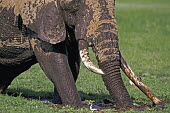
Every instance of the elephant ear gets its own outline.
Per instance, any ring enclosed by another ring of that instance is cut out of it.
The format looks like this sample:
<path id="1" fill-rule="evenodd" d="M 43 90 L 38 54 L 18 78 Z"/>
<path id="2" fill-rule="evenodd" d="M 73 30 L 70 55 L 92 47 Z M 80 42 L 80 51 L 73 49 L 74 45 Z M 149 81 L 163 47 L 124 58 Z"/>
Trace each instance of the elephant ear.
<path id="1" fill-rule="evenodd" d="M 58 8 L 56 4 L 52 2 L 48 4 L 43 7 L 42 7 L 37 16 L 39 17 L 37 17 L 38 21 L 37 19 L 37 24 L 38 37 L 44 41 L 51 43 L 51 44 L 55 44 L 65 40 L 66 36 L 66 33 L 64 21 L 62 17 L 60 9 Z"/>

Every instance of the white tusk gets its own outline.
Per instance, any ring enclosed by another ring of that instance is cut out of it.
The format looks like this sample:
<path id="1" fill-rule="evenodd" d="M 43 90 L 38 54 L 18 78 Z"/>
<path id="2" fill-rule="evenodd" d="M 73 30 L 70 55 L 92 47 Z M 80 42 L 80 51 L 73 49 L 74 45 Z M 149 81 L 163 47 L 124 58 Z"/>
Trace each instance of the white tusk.
<path id="1" fill-rule="evenodd" d="M 90 59 L 88 50 L 87 49 L 84 49 L 80 50 L 80 56 L 83 63 L 89 70 L 98 74 L 104 75 L 103 74 L 105 73 L 103 71 L 94 65 Z"/>
<path id="2" fill-rule="evenodd" d="M 130 67 L 126 62 L 120 52 L 121 60 L 121 68 L 123 72 L 127 75 L 126 71 L 124 70 L 128 69 L 130 72 L 128 73 L 132 74 L 130 75 L 134 77 L 135 75 L 131 68 Z M 134 85 L 133 81 L 129 80 L 130 85 Z"/>
<path id="3" fill-rule="evenodd" d="M 133 76 L 134 78 L 135 74 L 134 73 L 128 64 L 126 66 L 123 62 L 123 65 L 125 69 L 129 69 L 131 76 Z M 130 79 L 129 81 L 130 85 L 135 85 Z"/>
<path id="4" fill-rule="evenodd" d="M 130 73 L 132 77 L 136 76 L 134 72 L 132 70 L 129 65 L 124 62 L 121 62 L 124 69 L 123 70 L 126 75 L 127 75 L 125 71 L 125 70 L 129 70 L 129 74 Z M 133 81 L 129 80 L 130 85 L 135 85 Z M 139 77 L 136 78 L 141 81 L 141 78 Z M 123 58 L 122 56 L 121 58 Z"/>
<path id="5" fill-rule="evenodd" d="M 142 82 L 139 77 L 137 77 L 126 62 L 122 56 L 121 57 L 121 67 L 123 71 L 130 80 L 133 81 L 134 84 L 145 94 L 148 98 L 152 100 L 152 101 L 155 105 L 160 104 L 162 103 L 160 99 L 158 99 L 154 93 L 143 83 Z"/>

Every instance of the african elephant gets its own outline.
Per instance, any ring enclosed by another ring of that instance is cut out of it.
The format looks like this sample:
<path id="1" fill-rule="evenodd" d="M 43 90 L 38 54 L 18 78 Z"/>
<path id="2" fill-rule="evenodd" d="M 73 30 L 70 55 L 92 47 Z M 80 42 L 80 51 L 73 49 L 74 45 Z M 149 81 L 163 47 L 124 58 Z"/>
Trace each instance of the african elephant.
<path id="1" fill-rule="evenodd" d="M 80 61 L 80 57 L 89 70 L 91 70 L 102 75 L 103 80 L 110 94 L 115 99 L 117 108 L 128 108 L 133 106 L 128 92 L 123 83 L 120 72 L 120 68 L 125 69 L 125 65 L 122 65 L 121 59 L 122 59 L 118 44 L 118 32 L 114 12 L 114 8 L 115 0 L 1 0 L 0 3 L 0 91 L 3 92 L 10 84 L 15 77 L 29 68 L 34 64 L 38 62 L 46 75 L 53 83 L 55 87 L 54 90 L 54 103 L 60 103 L 70 105 L 81 105 L 81 99 L 75 84 L 79 71 Z M 94 66 L 92 62 L 90 61 L 88 53 L 88 47 L 92 47 L 97 59 L 100 69 Z"/>

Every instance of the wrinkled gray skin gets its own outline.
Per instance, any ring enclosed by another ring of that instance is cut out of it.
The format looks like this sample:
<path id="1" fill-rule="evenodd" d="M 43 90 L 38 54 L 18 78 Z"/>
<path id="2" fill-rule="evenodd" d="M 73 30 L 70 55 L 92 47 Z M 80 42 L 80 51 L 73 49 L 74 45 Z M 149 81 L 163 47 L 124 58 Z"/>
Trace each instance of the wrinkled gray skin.
<path id="1" fill-rule="evenodd" d="M 80 42 L 82 42 L 92 47 L 98 61 L 99 67 L 104 71 L 103 80 L 112 98 L 115 99 L 116 105 L 119 108 L 125 108 L 132 107 L 132 104 L 130 100 L 130 97 L 123 83 L 120 72 L 120 54 L 118 44 L 118 36 L 116 24 L 114 14 L 114 0 L 64 0 L 59 0 L 56 2 L 52 2 L 45 5 L 37 11 L 36 18 L 33 19 L 33 22 L 24 22 L 25 18 L 21 12 L 19 15 L 14 14 L 15 7 L 6 8 L 0 7 L 0 78 L 0 88 L 1 92 L 5 91 L 15 77 L 28 69 L 34 64 L 38 62 L 46 75 L 53 83 L 55 87 L 54 92 L 54 103 L 59 103 L 71 105 L 81 105 L 81 99 L 76 87 L 75 82 L 77 78 L 79 70 L 80 62 L 78 46 L 81 49 L 82 46 Z"/>

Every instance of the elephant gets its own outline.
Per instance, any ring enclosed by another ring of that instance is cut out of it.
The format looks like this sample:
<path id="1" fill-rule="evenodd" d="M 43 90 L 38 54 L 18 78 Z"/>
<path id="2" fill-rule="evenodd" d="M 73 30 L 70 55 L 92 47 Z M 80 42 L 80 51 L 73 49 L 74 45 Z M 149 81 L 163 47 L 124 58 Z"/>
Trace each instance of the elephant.
<path id="1" fill-rule="evenodd" d="M 38 63 L 48 78 L 54 85 L 54 96 L 53 103 L 68 105 L 81 105 L 81 98 L 77 90 L 75 83 L 79 74 L 80 64 L 81 60 L 88 69 L 96 73 L 101 74 L 104 83 L 111 96 L 115 100 L 117 108 L 130 108 L 134 106 L 130 98 L 130 96 L 123 82 L 120 71 L 121 67 L 126 73 L 126 69 L 131 67 L 126 67 L 121 60 L 123 58 L 119 49 L 118 40 L 118 30 L 117 28 L 114 10 L 115 4 L 115 0 L 1 0 L 0 3 L 0 92 L 4 92 L 11 83 L 14 78 L 23 72 L 29 69 L 34 64 Z M 99 68 L 92 63 L 89 57 L 88 47 L 92 47 L 94 53 L 95 53 Z"/>

